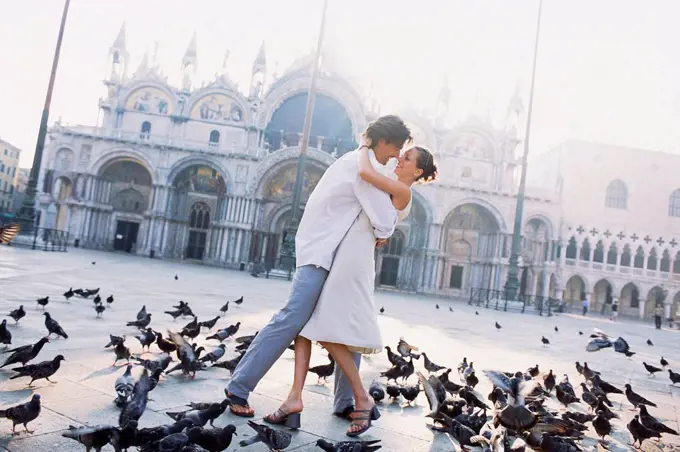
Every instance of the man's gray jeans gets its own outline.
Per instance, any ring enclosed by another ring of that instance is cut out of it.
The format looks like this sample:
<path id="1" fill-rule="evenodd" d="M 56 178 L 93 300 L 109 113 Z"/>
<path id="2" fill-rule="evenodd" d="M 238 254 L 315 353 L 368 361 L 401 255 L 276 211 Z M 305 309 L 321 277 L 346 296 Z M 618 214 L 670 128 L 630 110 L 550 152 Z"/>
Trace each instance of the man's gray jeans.
<path id="1" fill-rule="evenodd" d="M 316 266 L 308 265 L 297 268 L 286 306 L 275 315 L 265 327 L 261 329 L 237 367 L 227 387 L 228 391 L 237 397 L 247 400 L 249 395 L 263 377 L 291 343 L 298 335 L 311 316 L 314 310 L 328 275 L 328 271 Z M 349 381 L 336 364 L 335 377 L 335 391 L 334 412 L 341 412 L 349 406 L 354 404 L 353 394 Z M 361 361 L 361 354 L 353 353 L 354 360 L 358 369 Z"/>

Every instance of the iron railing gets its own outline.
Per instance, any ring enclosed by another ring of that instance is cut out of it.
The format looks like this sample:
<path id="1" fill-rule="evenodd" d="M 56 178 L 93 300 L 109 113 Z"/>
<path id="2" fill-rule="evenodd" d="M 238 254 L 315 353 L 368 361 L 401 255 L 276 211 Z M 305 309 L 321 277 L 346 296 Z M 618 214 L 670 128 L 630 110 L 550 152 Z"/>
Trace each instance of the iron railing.
<path id="1" fill-rule="evenodd" d="M 39 249 L 46 251 L 57 251 L 66 252 L 68 247 L 69 233 L 65 231 L 55 229 L 38 227 L 34 227 L 32 233 L 26 234 L 21 234 L 10 243 L 11 246 L 30 248 L 34 250 Z"/>
<path id="2" fill-rule="evenodd" d="M 553 315 L 553 311 L 560 311 L 560 301 L 554 298 L 530 295 L 518 295 L 516 300 L 506 298 L 506 291 L 493 289 L 481 288 L 473 288 L 470 293 L 469 304 L 497 310 L 522 312 L 531 311 L 535 312 L 542 316 L 545 313 L 549 316 Z"/>

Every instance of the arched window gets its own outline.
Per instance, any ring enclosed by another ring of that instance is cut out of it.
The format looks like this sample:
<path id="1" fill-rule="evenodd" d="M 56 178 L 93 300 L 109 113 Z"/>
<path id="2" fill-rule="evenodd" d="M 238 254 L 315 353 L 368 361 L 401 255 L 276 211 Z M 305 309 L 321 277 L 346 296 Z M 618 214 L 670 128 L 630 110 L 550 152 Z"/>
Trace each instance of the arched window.
<path id="1" fill-rule="evenodd" d="M 641 245 L 637 249 L 636 254 L 634 258 L 633 266 L 636 268 L 643 268 L 644 266 L 645 253 Z"/>
<path id="2" fill-rule="evenodd" d="M 566 250 L 566 258 L 571 259 L 575 259 L 577 254 L 577 248 L 576 241 L 574 236 L 572 236 L 569 241 Z"/>
<path id="3" fill-rule="evenodd" d="M 680 189 L 675 189 L 677 190 L 673 191 L 670 197 L 668 216 L 680 217 Z"/>
<path id="4" fill-rule="evenodd" d="M 607 255 L 607 264 L 612 265 L 616 265 L 617 261 L 617 248 L 615 243 L 612 243 L 609 248 Z"/>
<path id="5" fill-rule="evenodd" d="M 648 257 L 647 265 L 647 269 L 652 270 L 656 270 L 657 266 L 657 253 L 655 248 L 652 248 Z"/>
<path id="6" fill-rule="evenodd" d="M 624 247 L 621 258 L 620 265 L 624 267 L 630 267 L 632 258 L 631 255 L 631 251 L 629 245 L 626 244 Z"/>
<path id="7" fill-rule="evenodd" d="M 628 198 L 627 188 L 624 182 L 620 180 L 613 180 L 608 186 L 606 190 L 606 198 L 605 203 L 606 207 L 614 208 L 619 209 L 627 209 L 627 196 Z"/>
<path id="8" fill-rule="evenodd" d="M 144 139 L 148 139 L 151 131 L 151 123 L 148 121 L 144 121 L 141 125 L 140 134 L 140 138 Z"/>
<path id="9" fill-rule="evenodd" d="M 210 226 L 210 209 L 208 205 L 201 202 L 196 202 L 192 207 L 190 215 L 190 228 L 207 230 Z"/>
<path id="10" fill-rule="evenodd" d="M 601 240 L 597 242 L 596 247 L 593 254 L 593 261 L 599 263 L 603 263 L 604 259 L 604 245 L 602 241 Z"/>
<path id="11" fill-rule="evenodd" d="M 660 262 L 660 271 L 665 272 L 669 272 L 670 270 L 670 254 L 668 250 L 664 250 L 661 261 Z"/>
<path id="12" fill-rule="evenodd" d="M 590 261 L 590 251 L 591 247 L 590 246 L 589 241 L 586 237 L 583 242 L 582 245 L 579 259 L 582 261 Z"/>
<path id="13" fill-rule="evenodd" d="M 388 241 L 387 245 L 384 249 L 384 254 L 395 256 L 401 256 L 405 239 L 403 232 L 397 230 L 393 235 Z"/>
<path id="14" fill-rule="evenodd" d="M 210 133 L 209 140 L 209 145 L 212 146 L 216 147 L 219 143 L 220 139 L 220 132 L 216 130 L 212 130 Z"/>

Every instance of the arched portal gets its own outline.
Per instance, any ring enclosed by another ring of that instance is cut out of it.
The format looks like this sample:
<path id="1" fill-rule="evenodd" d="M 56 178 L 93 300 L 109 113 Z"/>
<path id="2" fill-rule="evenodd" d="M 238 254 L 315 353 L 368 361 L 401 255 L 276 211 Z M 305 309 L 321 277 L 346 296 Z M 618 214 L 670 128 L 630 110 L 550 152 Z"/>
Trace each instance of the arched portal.
<path id="1" fill-rule="evenodd" d="M 572 275 L 567 281 L 565 289 L 563 295 L 563 299 L 571 303 L 571 304 L 575 304 L 583 300 L 586 295 L 586 285 L 584 279 L 579 275 Z"/>
<path id="2" fill-rule="evenodd" d="M 598 308 L 602 313 L 607 307 L 607 305 L 611 305 L 613 297 L 612 294 L 612 286 L 610 282 L 605 279 L 600 279 L 595 285 L 593 289 L 593 297 L 592 297 L 590 309 L 594 311 Z"/>
<path id="3" fill-rule="evenodd" d="M 204 255 L 208 235 L 210 227 L 211 213 L 210 207 L 205 202 L 196 202 L 191 206 L 189 220 L 189 236 L 185 255 L 187 259 L 202 260 Z"/>
<path id="4" fill-rule="evenodd" d="M 382 248 L 382 259 L 379 283 L 386 286 L 397 286 L 398 280 L 400 260 L 405 246 L 405 236 L 403 232 L 397 229 L 388 241 L 386 246 Z"/>
<path id="5" fill-rule="evenodd" d="M 152 189 L 152 176 L 148 169 L 138 161 L 126 158 L 111 160 L 100 169 L 98 179 L 96 183 L 94 197 L 98 202 L 109 203 L 115 212 L 115 234 L 113 238 L 113 244 L 114 250 L 132 252 L 136 247 L 140 225 L 143 220 L 143 215 L 150 206 Z"/>
<path id="6" fill-rule="evenodd" d="M 444 270 L 444 277 L 449 280 L 448 288 L 456 289 L 453 283 L 462 280 L 462 284 L 466 289 L 477 288 L 493 289 L 497 288 L 499 267 L 493 263 L 494 257 L 499 255 L 501 244 L 500 226 L 497 219 L 491 211 L 482 205 L 472 202 L 457 206 L 446 218 L 443 225 L 444 251 L 447 257 Z M 463 281 L 462 274 L 469 275 Z"/>
<path id="7" fill-rule="evenodd" d="M 634 283 L 630 282 L 623 286 L 621 291 L 620 298 L 619 308 L 622 313 L 626 315 L 637 316 L 639 312 L 640 298 L 640 294 L 639 289 Z"/>
<path id="8" fill-rule="evenodd" d="M 522 251 L 521 253 L 523 261 L 526 265 L 535 266 L 541 265 L 545 261 L 550 259 L 548 255 L 549 249 L 550 231 L 547 223 L 543 220 L 539 218 L 533 218 L 526 223 L 523 231 L 522 246 Z"/>
<path id="9" fill-rule="evenodd" d="M 57 203 L 56 226 L 56 230 L 68 231 L 69 213 L 69 207 L 65 202 L 72 197 L 73 184 L 69 178 L 61 175 L 55 182 L 53 192 Z"/>
<path id="10" fill-rule="evenodd" d="M 341 155 L 357 147 L 352 131 L 352 125 L 347 111 L 343 105 L 328 95 L 321 93 L 316 94 L 309 144 L 312 148 L 321 144 L 321 148 L 325 151 Z M 307 99 L 307 92 L 302 92 L 294 95 L 286 99 L 274 113 L 265 131 L 265 139 L 271 150 L 277 150 L 283 147 L 297 146 L 303 129 Z"/>

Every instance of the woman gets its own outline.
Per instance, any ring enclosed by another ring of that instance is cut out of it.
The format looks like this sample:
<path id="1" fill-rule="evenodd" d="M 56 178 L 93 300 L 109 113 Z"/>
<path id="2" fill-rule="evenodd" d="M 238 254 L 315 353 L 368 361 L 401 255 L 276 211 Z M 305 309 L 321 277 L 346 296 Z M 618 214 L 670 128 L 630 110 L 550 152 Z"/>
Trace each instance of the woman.
<path id="1" fill-rule="evenodd" d="M 299 413 L 303 410 L 302 393 L 309 366 L 311 351 L 311 341 L 319 342 L 330 354 L 350 382 L 355 400 L 355 408 L 349 416 L 352 422 L 346 433 L 350 436 L 357 436 L 366 431 L 380 415 L 373 400 L 363 387 L 352 353 L 359 352 L 364 354 L 381 352 L 383 348 L 373 299 L 375 272 L 374 252 L 376 240 L 367 216 L 362 212 L 355 221 L 337 249 L 333 264 L 312 316 L 295 341 L 295 369 L 294 382 L 288 397 L 277 411 L 263 418 L 270 423 L 299 427 Z M 424 148 L 414 147 L 403 154 L 395 170 L 397 181 L 380 174 L 372 166 L 369 159 L 369 147 L 367 143 L 358 150 L 358 174 L 363 180 L 390 194 L 393 206 L 400 212 L 401 220 L 407 215 L 411 204 L 411 186 L 418 181 L 429 182 L 435 179 L 437 171 L 432 154 Z"/>

